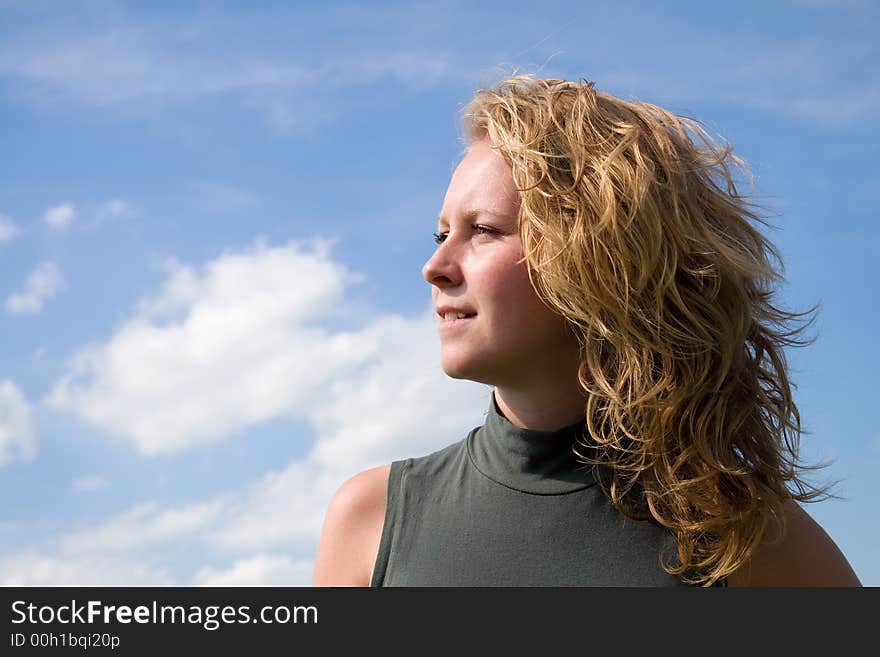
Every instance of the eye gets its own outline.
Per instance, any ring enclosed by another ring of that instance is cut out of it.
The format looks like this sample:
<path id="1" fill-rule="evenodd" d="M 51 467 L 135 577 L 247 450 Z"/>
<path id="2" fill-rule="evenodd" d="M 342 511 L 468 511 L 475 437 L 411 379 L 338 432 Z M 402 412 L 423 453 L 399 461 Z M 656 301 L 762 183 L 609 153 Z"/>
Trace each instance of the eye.
<path id="1" fill-rule="evenodd" d="M 486 226 L 478 224 L 475 224 L 471 227 L 476 234 L 485 235 L 494 234 L 498 232 L 496 229 Z M 448 233 L 432 233 L 434 240 L 438 245 L 444 243 L 448 236 Z"/>

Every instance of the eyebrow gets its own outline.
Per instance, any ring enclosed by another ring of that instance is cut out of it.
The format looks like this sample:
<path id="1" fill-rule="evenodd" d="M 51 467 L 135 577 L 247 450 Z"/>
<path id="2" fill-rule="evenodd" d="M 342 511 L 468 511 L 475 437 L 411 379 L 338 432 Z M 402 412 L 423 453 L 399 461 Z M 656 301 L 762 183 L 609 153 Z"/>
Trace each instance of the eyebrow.
<path id="1" fill-rule="evenodd" d="M 481 215 L 486 214 L 503 219 L 508 217 L 507 215 L 489 210 L 477 208 L 470 208 L 461 215 L 460 221 L 470 221 Z M 442 214 L 437 217 L 438 224 L 449 223 L 449 222 Z"/>

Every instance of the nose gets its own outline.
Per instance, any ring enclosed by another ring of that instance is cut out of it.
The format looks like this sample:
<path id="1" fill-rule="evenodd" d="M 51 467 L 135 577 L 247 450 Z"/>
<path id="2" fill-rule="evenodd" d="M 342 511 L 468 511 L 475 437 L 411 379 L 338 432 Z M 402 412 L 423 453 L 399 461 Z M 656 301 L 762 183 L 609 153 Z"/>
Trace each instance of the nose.
<path id="1" fill-rule="evenodd" d="M 433 254 L 422 267 L 422 274 L 425 280 L 432 285 L 439 287 L 447 287 L 456 285 L 461 282 L 461 270 L 448 238 L 444 243 L 440 244 Z"/>

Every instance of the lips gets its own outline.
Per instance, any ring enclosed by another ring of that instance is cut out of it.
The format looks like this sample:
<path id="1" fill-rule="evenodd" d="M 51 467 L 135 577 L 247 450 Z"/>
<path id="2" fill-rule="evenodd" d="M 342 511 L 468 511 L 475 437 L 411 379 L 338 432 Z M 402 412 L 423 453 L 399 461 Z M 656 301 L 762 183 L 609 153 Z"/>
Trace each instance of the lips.
<path id="1" fill-rule="evenodd" d="M 447 322 L 460 320 L 464 319 L 468 319 L 476 315 L 471 314 L 469 315 L 461 313 L 448 313 L 440 317 L 442 322 L 443 321 Z"/>
<path id="2" fill-rule="evenodd" d="M 459 307 L 445 306 L 437 306 L 437 313 L 441 321 L 446 322 L 455 321 L 459 319 L 466 319 L 477 315 L 471 309 Z"/>
<path id="3" fill-rule="evenodd" d="M 477 314 L 468 308 L 447 306 L 437 306 L 437 312 L 439 319 L 439 330 L 444 331 L 454 330 L 465 325 L 473 319 Z"/>
<path id="4" fill-rule="evenodd" d="M 446 319 L 441 316 L 439 323 L 439 329 L 444 330 L 462 326 L 471 321 L 476 315 L 471 315 L 469 316 L 460 318 Z"/>

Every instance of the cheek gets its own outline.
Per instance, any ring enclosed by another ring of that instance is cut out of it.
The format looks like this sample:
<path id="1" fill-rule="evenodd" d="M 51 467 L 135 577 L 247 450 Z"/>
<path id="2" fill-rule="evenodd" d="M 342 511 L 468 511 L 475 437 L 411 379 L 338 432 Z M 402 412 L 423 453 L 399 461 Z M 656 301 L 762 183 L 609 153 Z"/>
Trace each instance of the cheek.
<path id="1" fill-rule="evenodd" d="M 498 301 L 495 305 L 496 313 L 493 319 L 497 329 L 507 334 L 514 333 L 527 342 L 541 334 L 556 332 L 559 319 L 540 299 L 532 287 L 526 270 L 516 267 L 507 271 L 497 278 L 499 284 L 493 292 L 493 298 Z"/>
<path id="2" fill-rule="evenodd" d="M 519 313 L 525 315 L 537 312 L 542 312 L 548 310 L 536 293 L 532 286 L 527 272 L 524 266 L 519 266 L 508 272 L 507 279 L 509 282 L 507 293 L 509 302 L 517 307 Z"/>
<path id="3" fill-rule="evenodd" d="M 533 288 L 527 272 L 523 272 L 520 282 L 519 295 L 520 299 L 519 310 L 523 323 L 529 326 L 533 335 L 539 339 L 548 340 L 554 342 L 569 342 L 570 334 L 568 322 L 554 310 L 544 303 Z"/>

